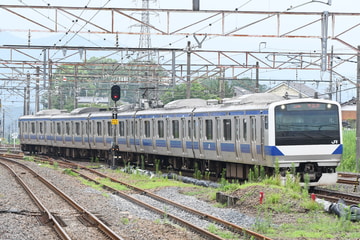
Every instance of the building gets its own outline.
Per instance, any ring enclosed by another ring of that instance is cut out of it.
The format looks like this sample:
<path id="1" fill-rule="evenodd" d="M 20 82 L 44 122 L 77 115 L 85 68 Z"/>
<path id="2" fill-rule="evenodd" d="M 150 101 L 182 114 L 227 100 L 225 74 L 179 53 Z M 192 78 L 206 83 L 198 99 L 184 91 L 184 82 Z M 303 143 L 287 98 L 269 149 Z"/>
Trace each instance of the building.
<path id="1" fill-rule="evenodd" d="M 357 116 L 357 113 L 356 98 L 354 97 L 348 101 L 343 103 L 342 106 L 342 116 L 343 126 L 352 127 L 350 128 L 355 128 Z"/>
<path id="2" fill-rule="evenodd" d="M 265 92 L 270 93 L 272 93 L 277 95 L 282 96 L 287 99 L 298 98 L 306 98 L 310 97 L 313 98 L 317 96 L 320 98 L 327 99 L 329 98 L 327 94 L 320 94 L 314 89 L 302 83 L 300 83 L 292 81 L 286 81 L 288 82 L 283 82 Z"/>
<path id="3" fill-rule="evenodd" d="M 77 100 L 79 104 L 108 104 L 109 102 L 109 98 L 107 97 L 77 97 Z"/>

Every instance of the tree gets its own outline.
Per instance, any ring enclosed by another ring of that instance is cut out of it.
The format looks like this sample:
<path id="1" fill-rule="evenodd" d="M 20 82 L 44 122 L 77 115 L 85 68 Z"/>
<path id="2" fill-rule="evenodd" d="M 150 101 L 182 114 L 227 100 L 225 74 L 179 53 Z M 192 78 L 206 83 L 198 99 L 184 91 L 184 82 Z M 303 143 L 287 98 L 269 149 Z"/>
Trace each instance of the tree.
<path id="1" fill-rule="evenodd" d="M 180 99 L 185 99 L 186 97 L 186 83 L 181 83 L 183 84 L 176 85 L 174 88 L 170 89 L 164 93 L 161 97 L 162 102 L 165 104 L 172 101 Z M 195 82 L 191 84 L 191 98 L 212 99 L 216 99 L 217 95 L 213 94 L 206 88 L 201 84 L 197 82 Z"/>
<path id="2" fill-rule="evenodd" d="M 115 59 L 93 57 L 86 61 L 91 64 L 67 65 L 62 65 L 58 67 L 53 75 L 52 86 L 50 90 L 52 106 L 52 108 L 72 110 L 74 107 L 75 97 L 110 97 L 110 90 L 112 85 L 116 84 L 120 85 L 122 90 L 121 101 L 133 103 L 138 101 L 139 88 L 153 85 L 161 86 L 159 82 L 162 77 L 167 77 L 167 72 L 161 66 L 154 63 L 144 62 L 130 62 L 126 64 L 119 64 Z M 48 98 L 48 94 L 44 94 L 41 101 L 45 108 L 49 108 Z"/>

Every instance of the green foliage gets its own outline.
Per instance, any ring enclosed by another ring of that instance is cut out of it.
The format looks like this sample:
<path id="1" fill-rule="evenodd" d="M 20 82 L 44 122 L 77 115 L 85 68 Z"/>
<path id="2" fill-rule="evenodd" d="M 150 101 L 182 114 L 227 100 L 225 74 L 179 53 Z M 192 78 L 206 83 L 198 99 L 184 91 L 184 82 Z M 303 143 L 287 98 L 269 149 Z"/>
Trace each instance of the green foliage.
<path id="1" fill-rule="evenodd" d="M 185 83 L 177 85 L 176 86 L 162 94 L 161 99 L 164 104 L 168 103 L 175 100 L 182 99 L 186 99 L 186 90 L 187 86 Z M 214 99 L 218 97 L 214 94 L 210 94 L 200 83 L 196 82 L 195 82 L 191 84 L 191 98 L 212 99 Z"/>
<path id="2" fill-rule="evenodd" d="M 227 230 L 219 228 L 219 227 L 214 224 L 210 224 L 207 226 L 207 230 L 212 233 L 222 238 L 227 239 L 237 239 L 240 237 L 238 236 L 237 236 L 233 233 Z"/>
<path id="3" fill-rule="evenodd" d="M 338 168 L 336 169 L 339 171 L 356 172 L 356 131 L 352 129 L 348 130 L 349 129 L 344 129 L 343 132 L 343 154 L 341 162 Z"/>
<path id="4" fill-rule="evenodd" d="M 129 219 L 124 217 L 124 218 L 121 219 L 121 221 L 124 225 L 128 225 L 130 222 L 130 220 Z"/>
<path id="5" fill-rule="evenodd" d="M 33 161 L 31 162 L 35 161 L 35 160 L 34 156 L 23 156 L 23 160 L 28 161 Z"/>
<path id="6" fill-rule="evenodd" d="M 160 168 L 159 170 L 161 161 L 160 159 L 155 159 L 155 166 L 156 170 L 155 171 L 157 175 L 160 171 Z"/>
<path id="7" fill-rule="evenodd" d="M 64 173 L 70 176 L 77 176 L 79 175 L 71 170 L 73 169 L 64 169 L 63 172 Z"/>

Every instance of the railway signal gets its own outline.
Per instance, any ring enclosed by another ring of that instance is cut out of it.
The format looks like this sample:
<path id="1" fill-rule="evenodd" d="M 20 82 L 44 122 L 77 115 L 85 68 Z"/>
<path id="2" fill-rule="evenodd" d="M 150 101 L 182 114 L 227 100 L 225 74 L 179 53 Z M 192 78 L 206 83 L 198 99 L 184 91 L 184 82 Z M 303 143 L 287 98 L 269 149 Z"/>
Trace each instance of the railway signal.
<path id="1" fill-rule="evenodd" d="M 120 100 L 121 94 L 121 90 L 120 86 L 117 85 L 113 85 L 111 88 L 111 97 L 113 101 L 118 102 L 116 101 Z"/>

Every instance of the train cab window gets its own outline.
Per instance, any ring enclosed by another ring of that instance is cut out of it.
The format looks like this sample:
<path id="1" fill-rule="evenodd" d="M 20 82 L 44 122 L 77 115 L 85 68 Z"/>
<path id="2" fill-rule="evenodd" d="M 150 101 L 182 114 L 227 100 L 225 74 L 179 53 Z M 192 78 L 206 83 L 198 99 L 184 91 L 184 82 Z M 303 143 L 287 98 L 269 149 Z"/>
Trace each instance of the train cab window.
<path id="1" fill-rule="evenodd" d="M 102 134 L 102 126 L 101 122 L 96 122 L 97 134 L 99 136 L 103 135 Z"/>
<path id="2" fill-rule="evenodd" d="M 35 133 L 35 124 L 33 121 L 31 124 L 31 133 Z"/>
<path id="3" fill-rule="evenodd" d="M 121 136 L 125 136 L 125 125 L 124 121 L 120 121 L 119 124 L 119 135 Z"/>
<path id="4" fill-rule="evenodd" d="M 81 123 L 77 122 L 75 124 L 75 134 L 78 136 L 82 134 L 79 132 L 81 132 L 80 129 L 80 124 Z"/>
<path id="5" fill-rule="evenodd" d="M 173 138 L 179 138 L 179 121 L 177 120 L 172 120 L 172 132 Z"/>
<path id="6" fill-rule="evenodd" d="M 59 121 L 56 126 L 57 132 L 56 130 L 57 134 L 61 134 L 61 124 Z"/>
<path id="7" fill-rule="evenodd" d="M 205 120 L 205 131 L 206 139 L 208 140 L 212 140 L 213 138 L 213 121 L 211 120 Z"/>
<path id="8" fill-rule="evenodd" d="M 145 133 L 144 131 L 145 137 L 149 138 L 150 136 L 150 131 L 151 133 L 150 128 L 150 122 L 151 121 L 148 120 L 144 121 L 144 127 Z"/>
<path id="9" fill-rule="evenodd" d="M 66 131 L 66 135 L 70 135 L 70 124 L 71 123 L 67 122 L 65 124 L 66 128 L 65 126 Z"/>
<path id="10" fill-rule="evenodd" d="M 160 120 L 157 122 L 158 126 L 158 137 L 160 138 L 164 138 L 164 121 L 162 120 Z"/>
<path id="11" fill-rule="evenodd" d="M 223 132 L 224 140 L 230 140 L 232 139 L 231 132 L 231 120 L 229 119 L 224 119 L 223 122 Z"/>
<path id="12" fill-rule="evenodd" d="M 246 142 L 247 140 L 247 120 L 245 119 L 243 119 L 243 138 Z"/>

